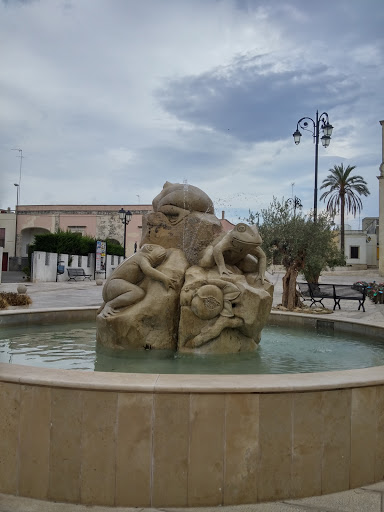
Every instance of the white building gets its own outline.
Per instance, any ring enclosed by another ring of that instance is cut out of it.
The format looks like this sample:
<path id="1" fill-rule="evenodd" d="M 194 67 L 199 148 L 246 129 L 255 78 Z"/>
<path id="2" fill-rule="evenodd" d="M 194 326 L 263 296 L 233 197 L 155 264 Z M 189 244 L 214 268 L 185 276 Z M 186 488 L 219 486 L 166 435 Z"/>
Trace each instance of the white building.
<path id="1" fill-rule="evenodd" d="M 364 230 L 351 230 L 345 229 L 345 250 L 346 264 L 354 266 L 361 265 L 368 267 L 378 267 L 378 250 L 377 237 L 376 233 L 368 233 Z"/>
<path id="2" fill-rule="evenodd" d="M 384 244 L 384 119 L 380 123 L 382 127 L 382 162 L 379 168 L 380 170 L 380 175 L 378 176 L 379 182 L 379 224 L 379 243 Z M 379 254 L 379 274 L 384 277 L 384 250 L 383 248 Z"/>

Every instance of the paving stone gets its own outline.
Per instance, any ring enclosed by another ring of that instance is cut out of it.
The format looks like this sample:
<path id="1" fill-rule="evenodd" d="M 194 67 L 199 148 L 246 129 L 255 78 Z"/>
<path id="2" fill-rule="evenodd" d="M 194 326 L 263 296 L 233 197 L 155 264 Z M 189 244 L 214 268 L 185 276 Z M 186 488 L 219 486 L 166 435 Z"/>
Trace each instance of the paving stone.
<path id="1" fill-rule="evenodd" d="M 297 506 L 306 505 L 310 506 L 313 512 L 319 510 L 328 512 L 332 511 L 339 512 L 382 512 L 381 503 L 382 497 L 380 493 L 372 490 L 357 489 L 353 490 L 316 497 L 300 499 L 301 500 L 288 500 L 285 502 Z"/>
<path id="2" fill-rule="evenodd" d="M 24 498 L 2 494 L 0 494 L 0 512 L 140 512 L 145 509 L 136 508 L 120 507 L 86 506 L 87 505 L 77 505 L 65 503 L 58 503 L 46 501 L 36 500 L 28 498 Z"/>
<path id="3" fill-rule="evenodd" d="M 383 492 L 384 494 L 384 481 L 365 486 L 364 486 L 361 488 L 367 491 L 372 491 Z M 384 502 L 384 498 L 383 496 L 383 500 Z"/>
<path id="4" fill-rule="evenodd" d="M 322 508 L 314 510 L 313 507 L 301 506 L 296 506 L 291 504 L 279 502 L 274 502 L 272 503 L 261 503 L 253 505 L 244 505 L 221 507 L 208 507 L 176 509 L 168 508 L 161 509 L 162 512 L 218 512 L 219 509 L 222 512 L 323 512 Z M 147 508 L 142 512 L 148 512 Z"/>

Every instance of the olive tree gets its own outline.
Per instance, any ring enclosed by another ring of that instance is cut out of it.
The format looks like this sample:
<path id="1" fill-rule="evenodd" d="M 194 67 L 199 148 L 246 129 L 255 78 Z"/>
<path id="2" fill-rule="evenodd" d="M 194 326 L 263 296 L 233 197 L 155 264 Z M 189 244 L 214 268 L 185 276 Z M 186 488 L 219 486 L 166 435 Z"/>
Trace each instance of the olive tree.
<path id="1" fill-rule="evenodd" d="M 291 310 L 298 306 L 300 301 L 296 289 L 297 278 L 299 273 L 303 273 L 308 282 L 317 283 L 321 273 L 326 267 L 333 268 L 337 265 L 345 265 L 345 260 L 337 246 L 329 214 L 325 213 L 319 213 L 316 224 L 311 215 L 306 215 L 300 212 L 293 212 L 288 202 L 283 199 L 280 203 L 275 197 L 268 208 L 261 210 L 260 214 L 251 212 L 247 221 L 254 224 L 256 219 L 260 220 L 258 228 L 263 239 L 263 248 L 270 263 L 275 262 L 281 263 L 285 269 L 285 274 L 283 278 L 283 288 L 282 305 Z"/>

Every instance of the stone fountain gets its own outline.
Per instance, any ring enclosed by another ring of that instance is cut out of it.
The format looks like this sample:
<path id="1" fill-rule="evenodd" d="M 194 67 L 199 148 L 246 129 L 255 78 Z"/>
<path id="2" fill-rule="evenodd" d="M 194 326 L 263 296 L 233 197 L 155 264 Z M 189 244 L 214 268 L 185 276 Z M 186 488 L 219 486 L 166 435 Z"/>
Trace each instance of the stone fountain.
<path id="1" fill-rule="evenodd" d="M 90 372 L 65 370 L 0 363 L 0 493 L 37 499 L 89 505 L 148 508 L 229 506 L 270 501 L 294 499 L 343 491 L 384 480 L 384 366 L 355 370 L 283 375 L 185 375 Z M 242 223 L 225 233 L 214 214 L 211 200 L 194 186 L 166 184 L 154 203 L 154 210 L 144 219 L 141 251 L 122 263 L 104 285 L 104 305 L 97 314 L 98 342 L 115 349 L 169 348 L 183 352 L 231 352 L 256 349 L 271 306 L 273 286 L 265 279 L 265 258 L 257 230 Z M 96 310 L 81 308 L 62 308 L 45 310 L 0 312 L 0 326 L 63 322 L 73 323 L 76 319 L 93 320 Z M 382 328 L 357 321 L 351 322 L 341 319 L 327 322 L 336 331 L 359 331 L 369 338 L 383 339 Z M 307 315 L 274 312 L 274 322 L 302 326 L 311 331 L 323 321 Z"/>
<path id="2" fill-rule="evenodd" d="M 212 200 L 199 188 L 186 184 L 174 184 L 166 182 L 162 190 L 153 201 L 153 211 L 144 217 L 140 250 L 121 263 L 106 281 L 103 290 L 104 303 L 98 312 L 96 322 L 98 344 L 113 349 L 168 349 L 181 352 L 216 353 L 230 353 L 256 350 L 261 336 L 261 332 L 269 317 L 273 296 L 273 285 L 265 278 L 266 257 L 261 247 L 262 240 L 256 227 L 240 223 L 227 233 L 215 215 Z"/>

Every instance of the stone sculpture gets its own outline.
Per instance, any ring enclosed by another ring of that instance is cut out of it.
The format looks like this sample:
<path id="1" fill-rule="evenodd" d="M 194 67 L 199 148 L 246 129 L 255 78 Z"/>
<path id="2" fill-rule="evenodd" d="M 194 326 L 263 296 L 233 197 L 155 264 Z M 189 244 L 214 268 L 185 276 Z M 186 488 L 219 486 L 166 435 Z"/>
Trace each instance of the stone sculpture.
<path id="1" fill-rule="evenodd" d="M 239 222 L 229 233 L 224 233 L 212 242 L 214 243 L 207 247 L 199 264 L 202 268 L 217 266 L 220 276 L 229 275 L 233 273 L 225 264 L 236 265 L 239 270 L 248 273 L 257 272 L 257 278 L 264 284 L 266 265 L 266 258 L 265 254 L 261 248 L 262 240 L 255 225 L 251 227 Z"/>
<path id="2" fill-rule="evenodd" d="M 255 350 L 260 340 L 262 330 L 268 319 L 272 303 L 273 285 L 265 278 L 266 258 L 261 246 L 262 240 L 256 227 L 240 223 L 228 232 L 224 231 L 219 220 L 214 215 L 213 203 L 205 193 L 196 187 L 185 184 L 173 184 L 166 182 L 162 191 L 153 201 L 153 210 L 143 220 L 143 235 L 139 251 L 119 265 L 105 283 L 103 291 L 104 303 L 97 314 L 97 340 L 99 345 L 115 349 L 169 349 L 184 352 L 215 353 L 226 353 Z"/>
<path id="3" fill-rule="evenodd" d="M 160 245 L 165 248 L 177 248 L 182 250 L 190 265 L 197 264 L 201 253 L 216 237 L 222 233 L 222 227 L 220 222 L 214 214 L 213 204 L 210 198 L 202 191 L 196 187 L 185 184 L 174 184 L 166 182 L 161 193 L 153 201 L 153 212 L 143 217 L 142 234 L 141 244 L 150 243 Z"/>
<path id="4" fill-rule="evenodd" d="M 182 220 L 187 214 L 194 212 L 200 212 L 214 214 L 214 208 L 211 199 L 201 190 L 194 186 L 186 184 L 174 184 L 166 182 L 161 193 L 154 199 L 152 203 L 154 211 L 164 213 L 169 219 L 172 224 L 176 224 Z"/>
<path id="5" fill-rule="evenodd" d="M 111 315 L 115 315 L 119 311 L 143 299 L 146 291 L 137 284 L 143 281 L 145 276 L 163 283 L 166 288 L 175 288 L 174 280 L 155 268 L 165 260 L 167 254 L 165 249 L 162 246 L 146 244 L 142 248 L 140 253 L 136 253 L 131 257 L 123 261 L 115 270 L 107 280 L 103 289 L 103 297 L 104 303 L 98 313 L 101 317 L 106 318 Z"/>

